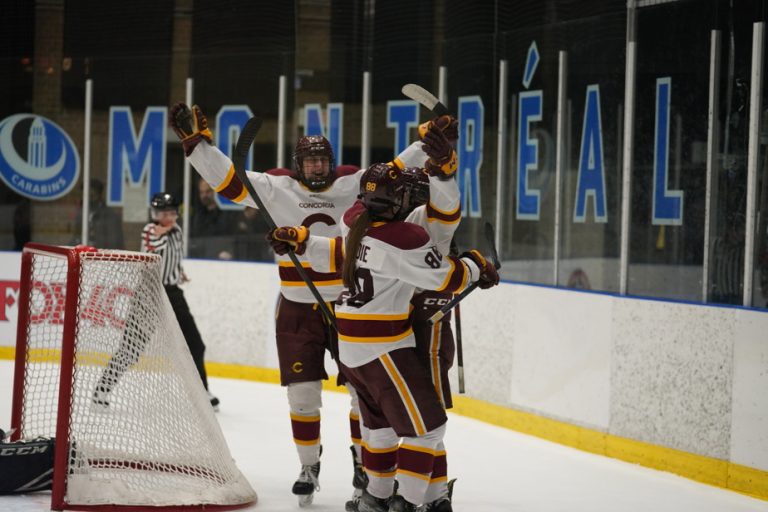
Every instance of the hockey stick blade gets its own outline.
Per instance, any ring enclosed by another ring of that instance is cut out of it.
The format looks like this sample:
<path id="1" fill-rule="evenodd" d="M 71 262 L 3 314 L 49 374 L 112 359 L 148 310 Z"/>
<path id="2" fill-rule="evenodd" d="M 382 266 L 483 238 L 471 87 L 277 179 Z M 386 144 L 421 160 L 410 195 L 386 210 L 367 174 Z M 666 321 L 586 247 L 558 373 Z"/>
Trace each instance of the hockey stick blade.
<path id="1" fill-rule="evenodd" d="M 448 115 L 449 111 L 445 105 L 441 103 L 439 99 L 431 93 L 422 87 L 416 84 L 409 83 L 402 87 L 401 92 L 407 97 L 419 103 L 438 116 Z"/>
<path id="2" fill-rule="evenodd" d="M 462 301 L 480 285 L 480 280 L 472 283 L 428 319 L 428 324 L 433 325 L 439 321 L 450 311 Z M 485 235 L 488 246 L 491 253 L 491 258 L 496 269 L 500 268 L 500 263 L 495 245 L 495 234 L 493 226 L 486 221 L 485 228 Z"/>
<path id="3" fill-rule="evenodd" d="M 251 146 L 253 143 L 262 125 L 262 119 L 257 117 L 251 117 L 246 123 L 237 140 L 234 152 L 234 157 L 233 164 L 235 170 L 240 169 L 245 170 L 245 161 Z"/>
<path id="4" fill-rule="evenodd" d="M 245 168 L 245 161 L 250 148 L 262 124 L 262 119 L 254 117 L 248 120 L 239 137 L 235 147 L 233 164 L 237 178 L 241 181 L 249 194 L 258 207 L 270 230 L 275 230 L 277 226 L 248 177 Z M 311 280 L 293 250 L 289 250 L 288 254 L 297 272 L 305 283 L 317 302 L 318 306 L 329 324 L 336 330 L 335 317 Z"/>

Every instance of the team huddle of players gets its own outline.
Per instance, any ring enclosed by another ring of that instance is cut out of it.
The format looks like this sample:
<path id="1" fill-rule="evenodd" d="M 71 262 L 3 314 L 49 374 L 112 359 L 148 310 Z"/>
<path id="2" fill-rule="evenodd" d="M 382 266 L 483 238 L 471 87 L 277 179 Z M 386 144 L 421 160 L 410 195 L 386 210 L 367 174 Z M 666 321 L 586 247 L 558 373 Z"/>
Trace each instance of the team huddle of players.
<path id="1" fill-rule="evenodd" d="M 302 507 L 310 504 L 319 487 L 321 382 L 328 377 L 324 365 L 325 350 L 330 350 L 339 368 L 338 384 L 346 386 L 351 396 L 350 427 L 354 470 L 352 498 L 346 504 L 346 511 L 362 512 L 419 511 L 451 511 L 452 482 L 448 482 L 446 452 L 443 441 L 451 398 L 447 371 L 453 363 L 454 343 L 448 315 L 431 327 L 426 320 L 452 296 L 478 280 L 481 288 L 493 287 L 500 280 L 494 266 L 475 250 L 458 255 L 450 251 L 452 239 L 461 217 L 459 191 L 454 175 L 458 164 L 454 147 L 458 134 L 457 119 L 444 115 L 419 126 L 419 139 L 391 161 L 360 169 L 350 166 L 336 166 L 331 144 L 322 136 L 300 137 L 295 149 L 293 169 L 275 169 L 245 174 L 278 227 L 266 235 L 276 254 L 282 288 L 276 311 L 276 336 L 282 386 L 286 386 L 293 435 L 302 468 L 292 490 Z M 202 110 L 179 103 L 172 107 L 170 121 L 192 165 L 217 193 L 239 204 L 258 208 L 235 172 L 232 161 L 212 144 L 212 135 Z M 325 318 L 308 285 L 313 285 L 334 313 L 334 319 Z M 294 263 L 293 254 L 311 282 L 304 282 Z"/>

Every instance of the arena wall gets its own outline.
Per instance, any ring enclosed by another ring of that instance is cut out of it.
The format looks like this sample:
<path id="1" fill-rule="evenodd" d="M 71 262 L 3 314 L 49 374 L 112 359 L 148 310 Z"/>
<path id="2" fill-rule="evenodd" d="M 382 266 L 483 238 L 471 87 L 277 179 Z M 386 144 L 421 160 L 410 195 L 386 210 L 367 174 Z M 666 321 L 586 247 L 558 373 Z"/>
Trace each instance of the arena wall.
<path id="1" fill-rule="evenodd" d="M 594 452 L 678 473 L 684 476 L 768 499 L 768 393 L 768 314 L 764 311 L 625 297 L 608 294 L 511 283 L 473 294 L 461 306 L 467 395 L 456 397 L 457 412 Z M 208 348 L 206 358 L 216 375 L 242 377 L 251 369 L 267 370 L 251 376 L 277 375 L 273 314 L 280 284 L 273 264 L 187 260 L 184 265 L 191 280 L 184 290 Z M 12 358 L 15 335 L 19 253 L 1 252 L 0 257 L 0 288 L 4 292 L 0 317 L 0 357 Z M 456 369 L 451 377 L 456 394 Z"/>

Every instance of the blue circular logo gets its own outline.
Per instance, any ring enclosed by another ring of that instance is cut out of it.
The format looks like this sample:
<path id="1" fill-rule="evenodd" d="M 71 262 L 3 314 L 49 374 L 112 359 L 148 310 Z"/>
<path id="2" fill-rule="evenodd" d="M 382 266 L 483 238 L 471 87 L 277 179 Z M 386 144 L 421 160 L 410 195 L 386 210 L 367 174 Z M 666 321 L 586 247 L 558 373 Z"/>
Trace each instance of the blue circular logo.
<path id="1" fill-rule="evenodd" d="M 19 194 L 34 200 L 48 201 L 57 199 L 67 194 L 77 182 L 80 168 L 79 156 L 73 141 L 62 128 L 47 118 L 32 114 L 16 114 L 0 121 L 0 177 L 8 186 Z"/>

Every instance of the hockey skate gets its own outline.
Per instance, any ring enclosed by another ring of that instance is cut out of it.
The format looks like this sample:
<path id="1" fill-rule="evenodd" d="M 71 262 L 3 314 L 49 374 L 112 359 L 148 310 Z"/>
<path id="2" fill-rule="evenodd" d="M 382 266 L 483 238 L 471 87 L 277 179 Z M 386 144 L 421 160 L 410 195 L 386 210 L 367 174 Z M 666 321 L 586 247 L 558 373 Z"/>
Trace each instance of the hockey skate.
<path id="1" fill-rule="evenodd" d="M 299 476 L 293 485 L 292 492 L 298 497 L 299 507 L 305 507 L 311 505 L 313 501 L 315 491 L 319 491 L 320 487 L 318 478 L 320 470 L 320 460 L 316 463 L 311 465 L 303 465 Z"/>
<path id="2" fill-rule="evenodd" d="M 453 512 L 451 500 L 445 497 L 443 497 L 422 506 L 417 509 L 420 512 Z"/>
<path id="3" fill-rule="evenodd" d="M 353 492 L 353 496 L 345 504 L 345 512 L 360 512 L 359 504 L 362 497 L 363 489 L 355 489 Z"/>
<path id="4" fill-rule="evenodd" d="M 346 502 L 345 507 L 345 512 L 359 512 L 359 504 L 362 494 L 362 490 L 366 488 L 368 483 L 368 478 L 365 472 L 361 461 L 358 458 L 353 445 L 350 449 L 352 453 L 353 461 L 353 486 L 355 490 L 351 499 Z"/>
<path id="5" fill-rule="evenodd" d="M 390 499 L 378 498 L 370 494 L 365 490 L 363 490 L 358 505 L 358 512 L 386 512 L 390 511 L 389 504 Z"/>
<path id="6" fill-rule="evenodd" d="M 353 487 L 356 489 L 365 489 L 368 483 L 368 479 L 367 475 L 364 470 L 361 459 L 360 461 L 357 456 L 354 446 L 351 446 L 350 449 L 352 453 L 353 461 Z"/>
<path id="7" fill-rule="evenodd" d="M 419 512 L 452 512 L 452 496 L 454 484 L 456 480 L 455 478 L 447 482 L 448 494 L 433 501 L 419 507 Z"/>
<path id="8" fill-rule="evenodd" d="M 403 497 L 399 495 L 395 495 L 389 500 L 389 505 L 388 512 L 416 512 L 420 510 L 419 507 L 409 502 Z"/>

